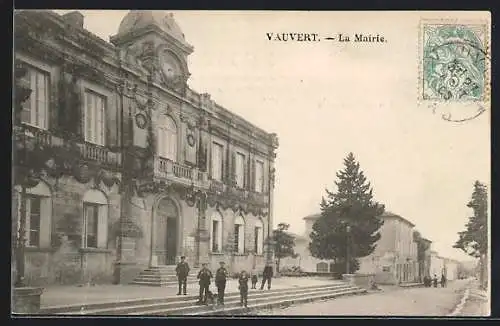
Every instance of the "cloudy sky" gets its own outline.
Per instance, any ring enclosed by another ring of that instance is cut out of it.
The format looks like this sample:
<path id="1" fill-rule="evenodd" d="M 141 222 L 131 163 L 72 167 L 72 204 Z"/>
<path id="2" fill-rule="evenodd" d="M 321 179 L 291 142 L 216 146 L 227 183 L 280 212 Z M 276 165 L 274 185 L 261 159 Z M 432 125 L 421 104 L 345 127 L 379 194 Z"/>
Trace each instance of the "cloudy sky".
<path id="1" fill-rule="evenodd" d="M 189 84 L 196 91 L 210 93 L 215 101 L 264 129 L 278 134 L 280 142 L 276 164 L 277 174 L 274 214 L 276 222 L 290 222 L 292 231 L 300 233 L 304 230 L 302 217 L 319 211 L 319 203 L 326 187 L 332 190 L 337 170 L 342 169 L 343 159 L 349 151 L 354 152 L 373 187 L 376 200 L 385 204 L 387 209 L 412 221 L 423 235 L 434 241 L 433 245 L 442 255 L 462 259 L 464 255 L 451 248 L 471 212 L 466 206 L 476 179 L 490 184 L 490 112 L 466 123 L 453 123 L 445 121 L 426 104 L 418 102 L 419 36 L 419 13 L 290 12 L 286 13 L 268 12 L 192 12 L 182 11 L 173 13 L 188 41 L 196 49 L 189 59 L 191 76 Z M 387 42 L 380 44 L 341 43 L 324 41 L 312 43 L 269 42 L 265 33 L 304 32 L 319 33 L 321 37 L 365 33 L 385 35 Z M 128 11 L 83 11 L 86 28 L 105 40 L 116 33 L 121 20 Z M 471 107 L 453 107 L 459 118 L 471 113 Z M 427 18 L 451 17 L 442 13 L 426 13 Z M 453 16 L 466 14 L 454 12 Z"/>

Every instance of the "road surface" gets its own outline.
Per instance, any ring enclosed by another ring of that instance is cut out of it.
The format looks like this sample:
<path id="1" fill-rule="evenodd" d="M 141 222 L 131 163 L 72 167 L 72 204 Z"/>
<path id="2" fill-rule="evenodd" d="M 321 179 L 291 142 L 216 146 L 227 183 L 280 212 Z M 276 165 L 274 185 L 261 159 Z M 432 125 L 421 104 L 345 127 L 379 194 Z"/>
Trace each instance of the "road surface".
<path id="1" fill-rule="evenodd" d="M 258 315 L 340 315 L 347 316 L 351 315 L 378 316 L 446 316 L 450 314 L 460 301 L 466 288 L 470 282 L 465 280 L 458 280 L 449 283 L 446 288 L 411 288 L 385 287 L 383 291 L 371 293 L 365 295 L 342 297 L 330 300 L 299 305 L 286 308 L 264 311 L 260 311 Z"/>

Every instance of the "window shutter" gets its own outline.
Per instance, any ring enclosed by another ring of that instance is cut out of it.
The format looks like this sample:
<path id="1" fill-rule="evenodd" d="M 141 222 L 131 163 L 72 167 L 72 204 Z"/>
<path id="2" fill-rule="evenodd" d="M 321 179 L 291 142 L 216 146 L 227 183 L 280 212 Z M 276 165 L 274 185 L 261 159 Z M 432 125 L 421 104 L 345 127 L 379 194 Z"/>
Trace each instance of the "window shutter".
<path id="1" fill-rule="evenodd" d="M 255 160 L 252 160 L 251 175 L 251 185 L 250 187 L 252 191 L 255 191 L 256 189 L 256 179 L 255 181 L 256 175 L 256 164 Z"/>
<path id="2" fill-rule="evenodd" d="M 107 248 L 107 235 L 108 229 L 107 225 L 108 211 L 108 205 L 100 205 L 99 207 L 98 218 L 97 239 L 97 247 L 100 248 Z"/>
<path id="3" fill-rule="evenodd" d="M 239 229 L 238 227 L 239 232 L 238 245 L 239 253 L 244 253 L 245 233 L 245 225 L 243 224 L 244 225 L 240 225 Z"/>
<path id="4" fill-rule="evenodd" d="M 41 204 L 40 211 L 40 247 L 47 248 L 51 246 L 51 224 L 52 210 L 51 199 L 48 197 L 42 197 L 40 201 L 40 206 Z"/>
<path id="5" fill-rule="evenodd" d="M 234 151 L 231 156 L 231 171 L 228 180 L 232 182 L 235 182 L 236 172 L 236 154 Z"/>
<path id="6" fill-rule="evenodd" d="M 248 160 L 243 155 L 243 164 L 241 173 L 243 174 L 243 181 L 242 188 L 245 189 L 247 188 L 248 176 Z"/>

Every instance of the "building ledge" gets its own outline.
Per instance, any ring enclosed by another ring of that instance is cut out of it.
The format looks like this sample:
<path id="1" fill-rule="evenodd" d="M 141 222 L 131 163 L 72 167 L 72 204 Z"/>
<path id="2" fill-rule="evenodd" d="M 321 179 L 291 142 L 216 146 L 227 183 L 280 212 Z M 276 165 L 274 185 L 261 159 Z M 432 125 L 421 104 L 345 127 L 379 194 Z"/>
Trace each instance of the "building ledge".
<path id="1" fill-rule="evenodd" d="M 42 253 L 51 253 L 57 251 L 57 249 L 56 248 L 48 247 L 36 247 L 28 246 L 24 248 L 25 252 Z"/>
<path id="2" fill-rule="evenodd" d="M 79 248 L 79 252 L 82 253 L 112 253 L 112 251 L 111 249 L 101 248 Z"/>

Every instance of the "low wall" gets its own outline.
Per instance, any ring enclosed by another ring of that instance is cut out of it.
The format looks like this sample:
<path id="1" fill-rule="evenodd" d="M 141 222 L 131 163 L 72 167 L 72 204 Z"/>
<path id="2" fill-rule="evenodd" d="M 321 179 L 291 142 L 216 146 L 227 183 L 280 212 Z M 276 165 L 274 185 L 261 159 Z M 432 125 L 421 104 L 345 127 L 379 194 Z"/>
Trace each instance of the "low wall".
<path id="1" fill-rule="evenodd" d="M 373 284 L 374 284 L 375 279 L 374 274 L 343 274 L 342 277 L 344 280 L 355 286 L 366 289 L 371 289 Z"/>

